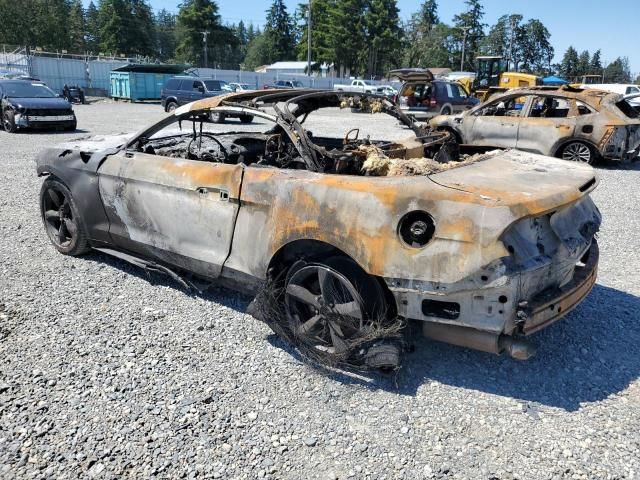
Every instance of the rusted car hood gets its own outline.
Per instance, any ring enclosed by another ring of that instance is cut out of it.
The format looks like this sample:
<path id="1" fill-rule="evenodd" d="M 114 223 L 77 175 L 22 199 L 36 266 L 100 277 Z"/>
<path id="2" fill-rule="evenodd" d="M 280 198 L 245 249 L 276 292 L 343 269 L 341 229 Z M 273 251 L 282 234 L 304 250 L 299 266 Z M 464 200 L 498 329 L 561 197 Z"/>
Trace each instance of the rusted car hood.
<path id="1" fill-rule="evenodd" d="M 109 135 L 103 135 L 82 137 L 75 139 L 56 145 L 56 149 L 71 150 L 91 153 L 113 148 L 117 148 L 125 144 L 128 140 L 134 136 L 134 133 L 121 133 L 123 134 Z"/>
<path id="2" fill-rule="evenodd" d="M 516 210 L 522 215 L 538 214 L 572 202 L 593 189 L 598 182 L 594 169 L 587 165 L 515 150 L 507 151 L 497 151 L 488 152 L 484 159 L 467 165 L 437 173 L 429 176 L 434 182 L 461 192 L 478 196 L 483 203 L 488 203 L 498 206 L 508 206 Z"/>

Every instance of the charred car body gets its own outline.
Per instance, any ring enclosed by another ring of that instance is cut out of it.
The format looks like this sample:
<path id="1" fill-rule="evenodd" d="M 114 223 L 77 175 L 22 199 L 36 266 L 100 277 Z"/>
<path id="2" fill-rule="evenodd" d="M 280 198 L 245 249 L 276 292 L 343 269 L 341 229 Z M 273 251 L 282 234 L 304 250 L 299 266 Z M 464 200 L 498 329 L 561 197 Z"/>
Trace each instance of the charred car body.
<path id="1" fill-rule="evenodd" d="M 487 148 L 513 148 L 591 164 L 601 158 L 616 160 L 634 160 L 640 152 L 640 121 L 638 113 L 621 95 L 600 90 L 563 87 L 559 89 L 532 88 L 511 90 L 506 93 L 494 95 L 486 102 L 461 115 L 453 117 L 438 116 L 429 122 L 434 128 L 450 130 L 462 145 Z"/>
<path id="2" fill-rule="evenodd" d="M 77 125 L 76 117 L 71 104 L 56 94 L 43 83 L 25 80 L 0 80 L 0 110 L 4 130 L 12 134 L 22 128 L 61 128 L 67 130 L 75 130 Z"/>
<path id="3" fill-rule="evenodd" d="M 427 131 L 410 120 L 384 96 L 292 90 L 233 94 L 186 104 L 155 125 L 134 136 L 69 143 L 44 151 L 37 160 L 37 174 L 47 176 L 41 190 L 41 214 L 50 240 L 61 253 L 76 255 L 94 248 L 148 268 L 160 269 L 176 277 L 186 271 L 211 280 L 224 280 L 238 288 L 256 292 L 266 285 L 276 285 L 278 293 L 271 298 L 285 318 L 284 335 L 332 356 L 363 349 L 359 338 L 375 338 L 391 319 L 415 320 L 428 337 L 495 353 L 506 350 L 519 359 L 532 354 L 524 337 L 562 317 L 587 295 L 596 279 L 598 249 L 594 237 L 601 217 L 589 194 L 598 183 L 592 167 L 527 153 L 498 151 L 461 162 L 449 162 L 448 133 Z M 360 138 L 352 129 L 341 138 L 312 134 L 306 117 L 323 108 L 351 106 L 365 100 L 370 109 L 399 119 L 404 140 Z M 203 119 L 211 112 L 249 114 L 270 126 L 266 132 L 207 132 Z M 393 353 L 376 343 L 373 365 L 394 366 Z M 273 104 L 275 116 L 261 108 Z"/>

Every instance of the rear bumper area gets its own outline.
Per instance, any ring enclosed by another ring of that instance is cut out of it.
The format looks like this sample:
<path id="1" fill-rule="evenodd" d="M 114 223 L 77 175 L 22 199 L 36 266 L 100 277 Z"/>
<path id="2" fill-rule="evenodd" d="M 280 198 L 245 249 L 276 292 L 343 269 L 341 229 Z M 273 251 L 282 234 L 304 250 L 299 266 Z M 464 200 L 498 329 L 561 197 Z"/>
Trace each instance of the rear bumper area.
<path id="1" fill-rule="evenodd" d="M 522 326 L 522 333 L 528 335 L 536 332 L 548 326 L 561 318 L 576 307 L 590 292 L 597 279 L 597 269 L 599 258 L 599 247 L 594 239 L 590 248 L 583 258 L 584 262 L 576 266 L 573 278 L 568 284 L 548 292 L 543 292 L 525 305 L 520 305 L 515 315 L 521 323 L 524 319 Z"/>

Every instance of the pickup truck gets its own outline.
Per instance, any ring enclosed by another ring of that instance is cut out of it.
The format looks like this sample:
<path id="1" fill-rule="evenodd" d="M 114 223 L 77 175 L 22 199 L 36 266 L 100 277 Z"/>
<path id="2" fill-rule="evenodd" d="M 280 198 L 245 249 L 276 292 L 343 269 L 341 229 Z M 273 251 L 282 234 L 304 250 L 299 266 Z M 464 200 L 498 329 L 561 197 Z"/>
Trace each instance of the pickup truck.
<path id="1" fill-rule="evenodd" d="M 335 84 L 333 88 L 336 91 L 347 91 L 352 92 L 356 91 L 366 93 L 376 93 L 377 87 L 370 82 L 365 80 L 354 80 L 349 84 Z"/>

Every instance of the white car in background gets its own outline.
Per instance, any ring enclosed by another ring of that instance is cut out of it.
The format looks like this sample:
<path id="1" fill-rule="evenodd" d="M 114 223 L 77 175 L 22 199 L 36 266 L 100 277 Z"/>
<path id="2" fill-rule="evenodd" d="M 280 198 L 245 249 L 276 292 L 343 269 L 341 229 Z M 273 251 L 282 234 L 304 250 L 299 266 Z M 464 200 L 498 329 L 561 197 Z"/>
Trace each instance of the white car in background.
<path id="1" fill-rule="evenodd" d="M 640 94 L 640 86 L 633 84 L 584 84 L 579 87 L 582 88 L 589 88 L 603 90 L 627 96 L 628 95 Z M 640 97 L 634 97 L 627 100 L 629 104 L 636 108 L 640 108 Z"/>
<path id="2" fill-rule="evenodd" d="M 247 83 L 230 82 L 229 85 L 233 90 L 235 92 L 240 92 L 245 91 L 254 90 L 254 88 L 251 88 Z"/>

